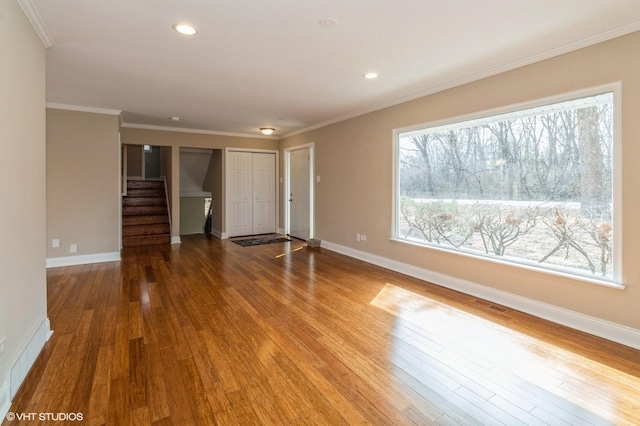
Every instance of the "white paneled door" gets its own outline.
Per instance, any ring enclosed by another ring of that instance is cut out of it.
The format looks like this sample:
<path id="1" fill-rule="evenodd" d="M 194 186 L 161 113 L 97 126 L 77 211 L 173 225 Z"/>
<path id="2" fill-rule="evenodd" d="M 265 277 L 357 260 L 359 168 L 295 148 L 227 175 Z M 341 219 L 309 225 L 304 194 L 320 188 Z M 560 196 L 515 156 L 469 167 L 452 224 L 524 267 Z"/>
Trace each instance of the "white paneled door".
<path id="1" fill-rule="evenodd" d="M 227 155 L 226 165 L 227 171 L 227 237 L 270 233 L 274 233 L 276 229 L 275 217 L 276 213 L 276 176 L 275 169 L 276 165 L 275 154 L 271 153 L 237 152 L 231 150 Z"/>
<path id="2" fill-rule="evenodd" d="M 275 154 L 265 153 L 252 153 L 253 200 L 253 234 L 274 233 L 275 229 L 276 196 L 275 191 L 276 186 L 275 177 Z"/>
<path id="3" fill-rule="evenodd" d="M 310 148 L 294 150 L 289 153 L 289 221 L 289 234 L 294 237 L 305 240 L 311 237 L 311 199 Z"/>

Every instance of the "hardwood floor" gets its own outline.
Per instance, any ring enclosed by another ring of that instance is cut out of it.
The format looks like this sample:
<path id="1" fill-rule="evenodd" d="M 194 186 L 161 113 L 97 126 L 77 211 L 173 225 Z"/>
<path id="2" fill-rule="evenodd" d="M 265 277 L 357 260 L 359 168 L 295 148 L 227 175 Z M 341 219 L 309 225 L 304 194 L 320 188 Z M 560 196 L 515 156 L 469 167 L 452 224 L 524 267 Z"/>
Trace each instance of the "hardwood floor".
<path id="1" fill-rule="evenodd" d="M 48 269 L 48 305 L 53 334 L 13 402 L 12 413 L 81 413 L 83 421 L 68 424 L 113 425 L 353 424 L 570 425 L 640 425 L 640 351 L 559 326 L 491 303 L 425 283 L 321 249 L 307 249 L 302 242 L 246 247 L 202 236 L 183 237 L 182 245 L 126 248 L 121 262 Z M 32 424 L 30 421 L 4 421 L 3 425 Z"/>

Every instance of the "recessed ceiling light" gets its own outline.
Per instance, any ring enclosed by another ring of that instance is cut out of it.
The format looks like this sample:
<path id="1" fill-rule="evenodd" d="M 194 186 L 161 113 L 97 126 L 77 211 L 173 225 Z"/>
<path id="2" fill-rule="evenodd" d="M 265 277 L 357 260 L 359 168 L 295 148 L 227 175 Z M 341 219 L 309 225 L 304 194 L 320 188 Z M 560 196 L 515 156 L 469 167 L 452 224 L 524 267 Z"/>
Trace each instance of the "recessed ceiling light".
<path id="1" fill-rule="evenodd" d="M 337 24 L 337 20 L 333 18 L 324 18 L 319 21 L 319 25 L 322 27 L 327 28 L 332 28 L 336 26 Z"/>
<path id="2" fill-rule="evenodd" d="M 194 35 L 198 32 L 196 28 L 194 26 L 187 24 L 177 24 L 173 26 L 174 30 L 184 35 L 190 35 L 188 36 Z"/>
<path id="3" fill-rule="evenodd" d="M 260 130 L 263 134 L 268 136 L 274 133 L 275 129 L 273 128 L 268 128 L 264 127 L 266 128 L 260 128 Z"/>
<path id="4" fill-rule="evenodd" d="M 367 79 L 374 79 L 378 77 L 378 74 L 374 72 L 370 72 L 363 75 L 363 77 Z"/>

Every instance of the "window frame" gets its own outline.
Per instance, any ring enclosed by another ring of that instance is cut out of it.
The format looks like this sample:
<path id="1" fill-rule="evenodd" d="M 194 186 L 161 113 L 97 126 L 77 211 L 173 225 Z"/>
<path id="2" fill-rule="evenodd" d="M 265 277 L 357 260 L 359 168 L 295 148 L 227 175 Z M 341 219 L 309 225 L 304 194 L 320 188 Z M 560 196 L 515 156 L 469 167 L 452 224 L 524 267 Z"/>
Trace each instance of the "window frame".
<path id="1" fill-rule="evenodd" d="M 412 246 L 436 250 L 510 266 L 558 276 L 566 277 L 579 281 L 620 289 L 626 288 L 623 278 L 622 261 L 622 154 L 621 150 L 622 82 L 611 83 L 500 107 L 418 124 L 400 128 L 393 129 L 392 180 L 392 203 L 391 240 Z M 400 222 L 399 218 L 400 198 L 399 159 L 400 135 L 404 133 L 454 124 L 472 120 L 485 119 L 498 115 L 511 113 L 519 111 L 596 95 L 612 92 L 613 115 L 612 122 L 613 129 L 612 152 L 612 213 L 613 235 L 611 264 L 612 274 L 611 278 L 586 275 L 547 267 L 539 267 L 532 264 L 517 262 L 486 254 L 460 250 L 453 247 L 409 240 L 402 238 L 399 233 Z"/>

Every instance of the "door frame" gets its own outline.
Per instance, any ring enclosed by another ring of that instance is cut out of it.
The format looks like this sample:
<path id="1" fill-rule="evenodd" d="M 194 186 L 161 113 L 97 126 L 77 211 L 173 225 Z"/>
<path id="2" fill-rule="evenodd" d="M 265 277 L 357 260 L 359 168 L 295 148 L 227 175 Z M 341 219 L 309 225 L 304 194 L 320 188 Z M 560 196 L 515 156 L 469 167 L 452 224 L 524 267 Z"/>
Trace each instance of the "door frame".
<path id="1" fill-rule="evenodd" d="M 276 232 L 280 231 L 279 217 L 280 195 L 280 184 L 279 150 L 257 149 L 247 148 L 225 147 L 223 153 L 224 156 L 223 161 L 223 197 L 224 202 L 223 215 L 224 232 L 222 234 L 221 239 L 225 239 L 229 238 L 227 232 L 229 225 L 228 221 L 229 217 L 227 210 L 230 205 L 228 197 L 229 192 L 227 186 L 230 182 L 227 178 L 227 160 L 229 152 L 267 153 L 271 154 L 275 154 L 275 211 L 275 222 Z"/>
<path id="2" fill-rule="evenodd" d="M 315 145 L 314 141 L 309 143 L 289 148 L 284 149 L 285 163 L 284 171 L 285 177 L 284 194 L 290 194 L 291 182 L 291 167 L 290 156 L 291 152 L 305 149 L 309 149 L 309 179 L 310 185 L 309 192 L 309 238 L 314 238 L 315 236 L 315 183 L 316 181 L 314 177 L 315 173 Z M 290 234 L 291 225 L 290 220 L 291 218 L 290 205 L 287 198 L 284 208 L 284 226 L 285 224 L 284 232 L 287 236 Z"/>

